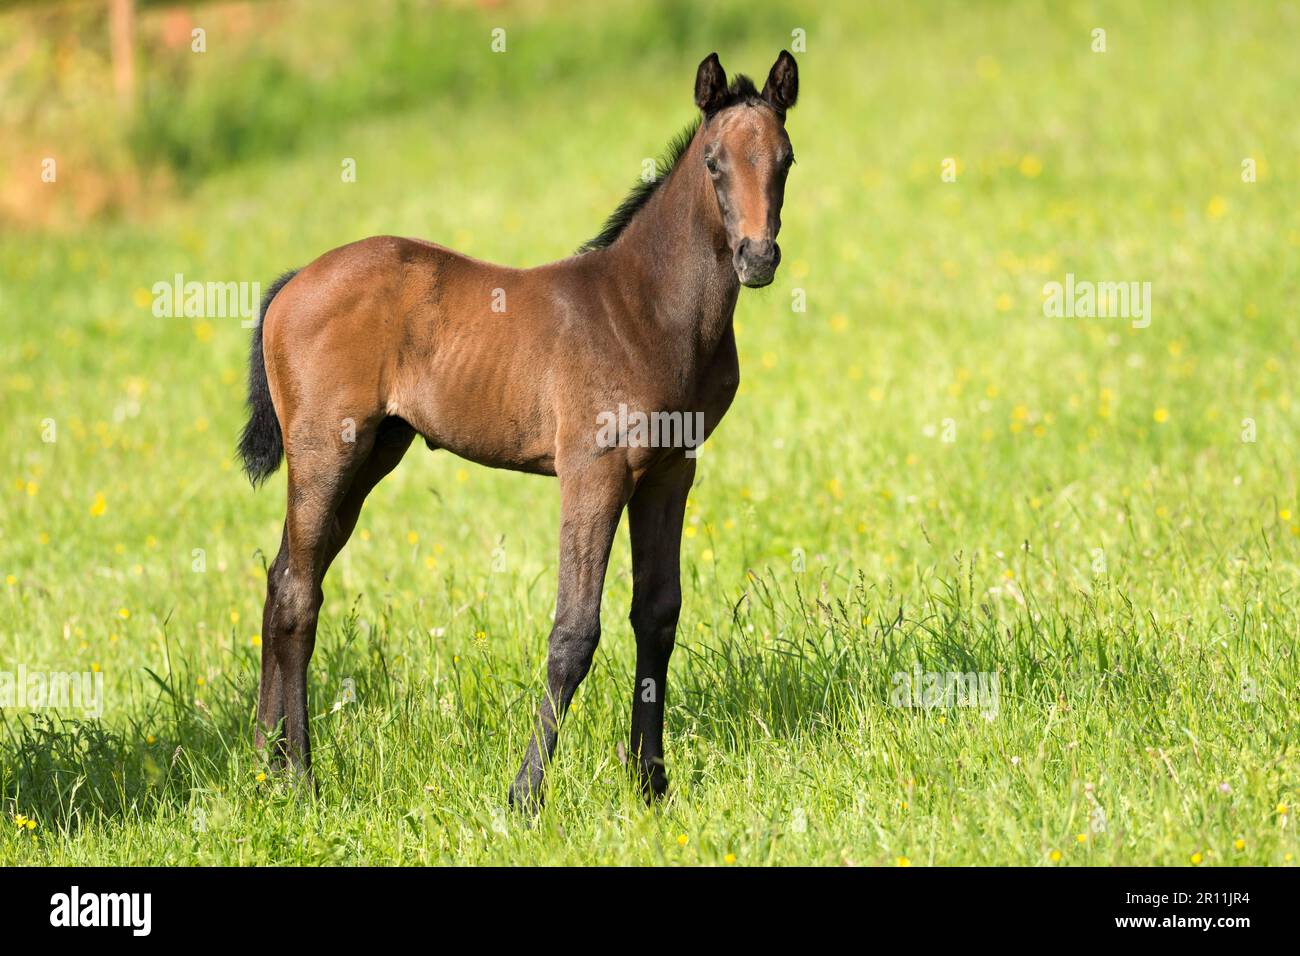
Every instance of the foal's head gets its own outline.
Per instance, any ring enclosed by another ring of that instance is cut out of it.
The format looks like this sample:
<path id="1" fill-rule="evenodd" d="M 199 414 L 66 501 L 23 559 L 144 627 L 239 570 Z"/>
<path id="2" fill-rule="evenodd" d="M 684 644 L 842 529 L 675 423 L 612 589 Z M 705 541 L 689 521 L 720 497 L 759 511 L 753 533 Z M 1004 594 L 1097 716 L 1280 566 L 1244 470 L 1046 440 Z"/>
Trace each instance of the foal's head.
<path id="1" fill-rule="evenodd" d="M 793 56 L 783 50 L 773 65 L 761 94 L 745 76 L 738 76 L 730 87 L 716 52 L 705 59 L 698 68 L 695 86 L 695 100 L 704 115 L 701 131 L 703 162 L 713 184 L 736 275 L 745 286 L 757 288 L 771 283 L 782 254 L 775 240 L 781 225 L 780 217 L 787 174 L 795 159 L 785 128 L 785 116 L 798 97 L 798 70 Z"/>

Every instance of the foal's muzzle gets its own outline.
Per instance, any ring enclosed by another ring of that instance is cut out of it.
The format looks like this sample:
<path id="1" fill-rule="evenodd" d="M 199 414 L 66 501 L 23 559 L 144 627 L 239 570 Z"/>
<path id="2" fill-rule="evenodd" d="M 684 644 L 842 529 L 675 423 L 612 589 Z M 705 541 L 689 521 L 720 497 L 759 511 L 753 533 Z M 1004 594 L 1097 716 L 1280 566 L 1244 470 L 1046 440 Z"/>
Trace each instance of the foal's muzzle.
<path id="1" fill-rule="evenodd" d="M 771 283 L 781 259 L 780 247 L 771 239 L 759 240 L 742 239 L 733 255 L 733 263 L 737 276 L 742 284 L 751 288 L 763 287 Z"/>

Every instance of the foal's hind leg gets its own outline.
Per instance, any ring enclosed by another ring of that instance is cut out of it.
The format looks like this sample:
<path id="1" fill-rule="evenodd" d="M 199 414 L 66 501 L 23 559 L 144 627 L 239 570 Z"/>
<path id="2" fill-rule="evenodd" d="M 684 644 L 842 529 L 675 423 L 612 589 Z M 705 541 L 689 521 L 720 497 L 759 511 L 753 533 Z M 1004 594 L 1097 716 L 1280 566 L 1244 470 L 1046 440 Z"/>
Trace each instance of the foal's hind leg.
<path id="1" fill-rule="evenodd" d="M 280 747 L 296 769 L 310 771 L 310 757 L 306 689 L 307 667 L 314 648 L 317 620 L 322 599 L 321 582 L 336 509 L 342 496 L 338 486 L 346 487 L 349 477 L 346 462 L 335 463 L 328 469 L 320 462 L 315 470 L 290 467 L 284 560 L 272 567 L 276 580 L 268 582 L 268 633 L 275 666 L 279 675 L 279 691 L 284 714 Z M 275 691 L 275 675 L 271 677 L 271 693 Z"/>
<path id="2" fill-rule="evenodd" d="M 268 580 L 264 641 L 269 640 L 279 685 L 274 670 L 264 676 L 263 689 L 267 705 L 267 724 L 275 715 L 275 704 L 283 703 L 282 749 L 295 768 L 308 773 L 311 762 L 306 695 L 307 669 L 314 647 L 318 615 L 323 596 L 321 585 L 326 568 L 342 543 L 337 515 L 346 498 L 354 478 L 370 455 L 375 433 L 374 426 L 358 430 L 354 441 L 346 440 L 329 425 L 321 424 L 316 431 L 290 429 L 286 437 L 286 458 L 288 466 L 288 501 L 283 544 Z M 319 423 L 343 421 L 346 415 L 316 414 Z"/>
<path id="3" fill-rule="evenodd" d="M 619 455 L 608 455 L 576 470 L 561 472 L 562 518 L 560 536 L 559 584 L 554 625 L 549 636 L 546 696 L 542 699 L 533 735 L 522 766 L 510 790 L 510 801 L 513 807 L 534 811 L 541 807 L 544 770 L 555 750 L 559 725 L 577 688 L 588 672 L 599 640 L 601 595 L 612 540 L 631 487 L 625 463 Z"/>
<path id="4" fill-rule="evenodd" d="M 685 505 L 695 472 L 695 460 L 682 457 L 642 479 L 628 505 L 632 555 L 633 594 L 630 618 L 637 644 L 635 682 L 632 707 L 630 752 L 646 800 L 663 795 L 667 788 L 663 747 L 663 729 L 667 673 L 681 605 L 679 554 Z"/>
<path id="5" fill-rule="evenodd" d="M 405 421 L 390 417 L 382 422 L 375 433 L 372 447 L 353 477 L 334 514 L 320 574 L 322 578 L 354 529 L 366 497 L 381 480 L 396 467 L 409 447 L 415 432 Z M 277 601 L 278 584 L 289 567 L 288 524 L 287 519 L 280 549 L 268 572 L 267 600 L 264 608 L 262 666 L 255 744 L 260 749 L 265 747 L 268 733 L 283 732 L 286 713 L 284 688 L 273 616 Z M 277 763 L 282 764 L 289 758 L 288 737 L 282 736 L 278 742 L 275 757 Z"/>

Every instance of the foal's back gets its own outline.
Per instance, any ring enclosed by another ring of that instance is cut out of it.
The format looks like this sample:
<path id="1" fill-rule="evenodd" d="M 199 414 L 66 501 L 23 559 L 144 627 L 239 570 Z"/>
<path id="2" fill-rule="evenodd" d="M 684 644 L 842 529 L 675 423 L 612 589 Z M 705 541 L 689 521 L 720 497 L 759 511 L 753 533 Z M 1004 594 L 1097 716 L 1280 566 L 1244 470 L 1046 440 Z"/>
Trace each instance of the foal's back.
<path id="1" fill-rule="evenodd" d="M 620 336 L 601 304 L 607 297 L 597 255 L 590 254 L 531 269 L 515 269 L 488 263 L 423 240 L 381 236 L 339 247 L 309 264 L 277 295 L 265 318 L 264 341 L 269 383 L 277 409 L 290 413 L 285 432 L 293 437 L 296 419 L 319 422 L 347 418 L 376 424 L 388 415 L 403 418 L 433 447 L 444 448 L 477 463 L 553 475 L 558 432 L 557 403 L 583 406 L 582 427 L 593 433 L 596 411 L 608 406 L 607 384 L 636 373 L 619 374 Z M 323 367 L 334 370 L 327 381 L 313 371 Z"/>

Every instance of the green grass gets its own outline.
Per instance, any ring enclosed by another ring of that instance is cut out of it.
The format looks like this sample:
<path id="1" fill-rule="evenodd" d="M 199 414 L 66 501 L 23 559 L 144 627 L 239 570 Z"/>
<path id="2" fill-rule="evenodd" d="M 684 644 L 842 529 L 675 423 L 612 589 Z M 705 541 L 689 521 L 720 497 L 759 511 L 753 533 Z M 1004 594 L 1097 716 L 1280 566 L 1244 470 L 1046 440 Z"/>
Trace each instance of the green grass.
<path id="1" fill-rule="evenodd" d="M 668 17 L 634 54 L 621 12 L 593 3 L 553 25 L 536 11 L 448 12 L 445 76 L 485 78 L 469 104 L 433 86 L 390 107 L 327 117 L 305 141 L 231 151 L 238 160 L 143 215 L 70 233 L 0 236 L 4 479 L 0 494 L 0 670 L 103 671 L 104 717 L 5 709 L 0 730 L 0 807 L 37 827 L 0 826 L 0 864 L 594 863 L 1168 865 L 1293 863 L 1300 792 L 1296 338 L 1300 128 L 1294 122 L 1296 12 L 1257 3 L 1015 4 L 824 5 L 740 31 L 739 4 L 716 16 L 720 36 L 674 33 Z M 619 533 L 606 590 L 602 647 L 562 732 L 545 811 L 531 827 L 504 810 L 540 688 L 554 587 L 558 494 L 554 482 L 488 470 L 417 448 L 375 494 L 329 580 L 310 686 L 319 795 L 305 796 L 263 771 L 251 741 L 265 557 L 278 543 L 284 474 L 254 494 L 233 464 L 248 335 L 235 320 L 154 319 L 147 290 L 170 277 L 264 282 L 338 244 L 378 232 L 425 236 L 492 260 L 531 265 L 565 255 L 595 232 L 639 170 L 689 118 L 694 64 L 715 47 L 727 68 L 762 75 L 795 26 L 807 30 L 800 103 L 788 121 L 799 162 L 788 183 L 781 273 L 769 290 L 743 293 L 736 317 L 744 383 L 733 410 L 703 453 L 683 544 L 685 604 L 668 688 L 669 799 L 647 811 L 619 763 L 633 690 L 626 528 Z M 1153 322 L 1042 317 L 1041 287 L 1070 271 L 1081 279 L 1152 282 Z M 999 673 L 998 712 L 891 707 L 893 674 L 920 670 Z M 573 68 L 537 82 L 529 25 Z M 521 52 L 491 57 L 485 29 L 500 20 Z M 348 20 L 317 24 L 345 56 Z M 305 37 L 286 31 L 266 44 L 304 54 Z M 340 183 L 341 158 L 357 159 L 359 182 Z M 1242 158 L 1258 160 L 1259 182 L 1241 182 Z M 1088 48 L 1095 26 L 1108 29 L 1106 54 Z M 958 182 L 940 181 L 943 158 L 958 159 Z M 790 310 L 793 288 L 807 290 L 807 312 Z M 357 700 L 333 711 L 349 679 Z"/>

